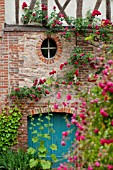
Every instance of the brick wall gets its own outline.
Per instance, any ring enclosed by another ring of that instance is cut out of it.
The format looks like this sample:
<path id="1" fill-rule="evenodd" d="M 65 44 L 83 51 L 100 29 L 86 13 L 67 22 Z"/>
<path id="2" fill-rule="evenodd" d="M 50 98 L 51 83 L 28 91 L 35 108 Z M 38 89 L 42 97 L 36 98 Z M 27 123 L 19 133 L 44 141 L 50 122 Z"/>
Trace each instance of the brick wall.
<path id="1" fill-rule="evenodd" d="M 4 17 L 5 11 L 4 0 L 0 0 L 0 37 L 2 33 L 2 29 L 4 24 L 5 15 Z"/>
<path id="2" fill-rule="evenodd" d="M 8 73 L 7 75 L 8 67 L 8 57 L 6 51 L 7 45 L 6 47 L 7 40 L 7 36 L 3 35 L 3 31 L 2 31 L 4 23 L 4 17 L 5 19 L 4 12 L 5 14 L 4 0 L 0 0 L 0 97 L 3 98 L 4 94 L 8 93 L 7 92 L 8 82 Z M 2 105 L 1 99 L 0 101 L 0 105 Z"/>
<path id="3" fill-rule="evenodd" d="M 16 29 L 11 29 L 11 27 L 4 29 L 4 32 L 2 40 L 2 51 L 0 67 L 1 68 L 0 87 L 0 100 L 2 103 L 2 105 L 5 104 L 4 101 L 6 97 L 10 92 L 11 89 L 17 86 L 22 86 L 26 85 L 31 86 L 34 79 L 37 78 L 45 78 L 49 76 L 49 72 L 53 70 L 53 69 L 57 71 L 57 76 L 61 76 L 62 72 L 59 67 L 61 63 L 64 63 L 68 58 L 74 46 L 78 45 L 83 46 L 88 49 L 86 50 L 92 50 L 92 47 L 87 47 L 87 45 L 81 40 L 76 41 L 76 37 L 73 37 L 72 42 L 67 42 L 63 37 L 62 39 L 59 33 L 51 35 L 51 39 L 53 37 L 56 42 L 58 49 L 57 48 L 57 53 L 53 59 L 49 60 L 45 59 L 42 55 L 41 50 L 41 45 L 43 41 L 47 36 L 45 33 L 45 31 L 28 29 L 19 29 L 15 31 L 14 30 Z M 20 134 L 18 138 L 19 142 L 19 144 L 15 146 L 15 148 L 24 146 L 23 147 L 27 148 L 27 116 L 30 114 L 36 114 L 38 113 L 39 105 L 41 108 L 43 113 L 47 112 L 48 108 L 47 107 L 48 100 L 50 100 L 50 105 L 52 113 L 53 112 L 71 113 L 73 110 L 73 104 L 71 104 L 71 109 L 65 108 L 63 106 L 58 108 L 59 109 L 54 109 L 53 106 L 56 101 L 56 95 L 59 90 L 63 95 L 62 99 L 58 101 L 61 103 L 66 100 L 65 99 L 67 94 L 69 93 L 73 94 L 70 89 L 65 88 L 65 85 L 60 87 L 60 89 L 54 87 L 53 86 L 52 91 L 49 96 L 43 98 L 38 102 L 26 101 L 28 102 L 23 103 L 24 107 L 24 111 L 22 108 L 23 116 L 22 120 L 22 124 L 19 129 Z M 80 71 L 81 77 L 82 79 L 86 80 L 89 72 L 88 68 L 84 68 L 84 73 L 82 67 Z M 75 101 L 75 92 L 74 94 L 74 98 L 73 98 Z"/>

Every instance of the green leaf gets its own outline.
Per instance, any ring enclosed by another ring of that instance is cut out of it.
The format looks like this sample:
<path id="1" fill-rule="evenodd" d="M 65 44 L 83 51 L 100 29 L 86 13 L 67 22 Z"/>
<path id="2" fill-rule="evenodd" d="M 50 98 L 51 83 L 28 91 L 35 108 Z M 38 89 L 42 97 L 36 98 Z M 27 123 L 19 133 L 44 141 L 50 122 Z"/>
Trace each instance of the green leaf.
<path id="1" fill-rule="evenodd" d="M 38 141 L 38 137 L 33 137 L 32 139 L 33 143 L 39 142 Z"/>
<path id="2" fill-rule="evenodd" d="M 57 159 L 55 154 L 51 154 L 51 157 L 54 162 L 55 162 L 59 159 Z"/>
<path id="3" fill-rule="evenodd" d="M 50 85 L 51 85 L 53 81 L 52 78 L 47 78 L 46 81 L 47 84 Z"/>
<path id="4" fill-rule="evenodd" d="M 44 138 L 51 139 L 50 135 L 48 134 L 44 134 Z"/>
<path id="5" fill-rule="evenodd" d="M 35 154 L 36 152 L 36 150 L 34 148 L 30 147 L 27 151 L 28 154 Z"/>
<path id="6" fill-rule="evenodd" d="M 38 149 L 38 151 L 42 153 L 47 151 L 46 147 L 43 145 L 41 145 Z"/>
<path id="7" fill-rule="evenodd" d="M 53 144 L 49 147 L 53 150 L 57 150 L 57 145 Z"/>
<path id="8" fill-rule="evenodd" d="M 43 169 L 50 169 L 51 167 L 51 162 L 50 161 L 42 160 L 41 161 L 41 165 Z"/>
<path id="9" fill-rule="evenodd" d="M 31 133 L 33 134 L 37 134 L 37 130 L 35 130 Z"/>
<path id="10" fill-rule="evenodd" d="M 36 161 L 33 157 L 32 160 L 31 158 L 29 162 L 30 168 L 36 167 L 39 161 L 38 160 L 37 158 Z"/>

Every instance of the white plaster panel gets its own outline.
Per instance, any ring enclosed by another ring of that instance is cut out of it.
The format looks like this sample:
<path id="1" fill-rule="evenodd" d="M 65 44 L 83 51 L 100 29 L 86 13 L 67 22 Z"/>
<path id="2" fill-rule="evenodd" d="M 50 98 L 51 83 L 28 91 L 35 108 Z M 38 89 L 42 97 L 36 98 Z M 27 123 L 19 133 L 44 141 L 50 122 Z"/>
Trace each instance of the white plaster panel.
<path id="1" fill-rule="evenodd" d="M 76 18 L 76 12 L 77 4 L 75 0 L 71 0 L 71 3 L 70 1 L 68 5 L 65 9 L 65 11 L 67 16 L 71 16 Z M 59 12 L 59 10 L 55 2 L 56 1 L 50 0 L 48 2 L 48 14 L 49 16 L 52 11 L 53 13 L 53 6 L 56 6 L 56 11 Z M 59 3 L 61 4 L 62 8 L 63 6 L 66 1 L 67 0 L 60 0 Z"/>
<path id="2" fill-rule="evenodd" d="M 96 1 L 98 0 L 91 0 L 87 2 L 86 0 L 83 1 L 83 6 L 82 15 L 85 19 L 86 15 L 86 14 L 88 10 L 92 10 L 90 11 L 94 10 L 94 8 L 96 4 Z M 98 16 L 98 18 L 103 19 L 107 18 L 106 17 L 106 0 L 102 0 L 102 2 L 98 10 L 102 13 L 100 14 L 102 15 Z"/>
<path id="3" fill-rule="evenodd" d="M 98 0 L 83 0 L 83 6 L 82 15 L 84 19 L 86 16 L 87 11 L 90 10 L 92 11 L 94 8 L 96 4 L 96 1 Z M 103 19 L 107 18 L 106 17 L 106 0 L 102 0 L 102 2 L 99 8 L 99 10 L 101 13 L 100 17 L 99 15 L 98 18 Z"/>
<path id="4" fill-rule="evenodd" d="M 5 0 L 5 23 L 10 24 L 15 24 L 16 23 L 15 16 L 15 0 Z"/>

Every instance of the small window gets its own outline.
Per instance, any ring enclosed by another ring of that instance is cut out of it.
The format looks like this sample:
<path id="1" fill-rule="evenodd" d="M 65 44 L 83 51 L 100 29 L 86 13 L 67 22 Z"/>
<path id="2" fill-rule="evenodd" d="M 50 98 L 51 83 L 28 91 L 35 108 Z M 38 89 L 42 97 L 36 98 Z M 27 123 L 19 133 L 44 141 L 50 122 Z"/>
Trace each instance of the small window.
<path id="1" fill-rule="evenodd" d="M 51 38 L 47 38 L 42 42 L 41 49 L 42 53 L 44 57 L 49 59 L 55 56 L 57 50 L 57 46 L 55 41 L 53 41 L 55 40 Z"/>

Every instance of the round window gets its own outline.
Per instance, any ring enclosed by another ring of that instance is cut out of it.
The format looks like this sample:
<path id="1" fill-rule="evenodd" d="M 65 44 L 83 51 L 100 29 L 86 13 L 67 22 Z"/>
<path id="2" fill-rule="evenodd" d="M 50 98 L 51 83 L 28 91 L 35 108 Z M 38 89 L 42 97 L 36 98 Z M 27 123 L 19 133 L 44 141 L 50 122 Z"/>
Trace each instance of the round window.
<path id="1" fill-rule="evenodd" d="M 53 41 L 55 40 L 51 38 L 47 38 L 42 42 L 41 49 L 42 53 L 44 57 L 49 59 L 55 56 L 57 50 L 57 46 L 55 41 Z"/>

